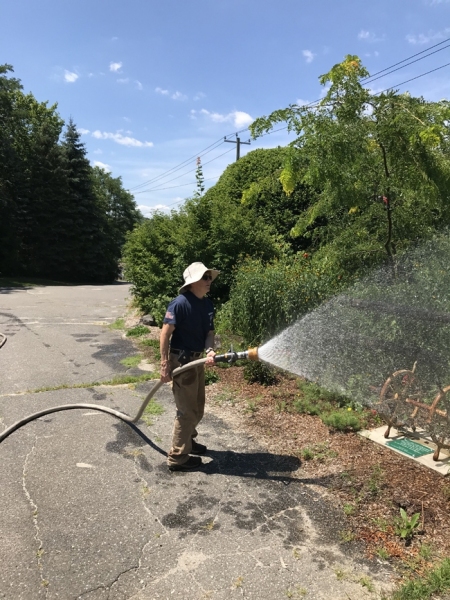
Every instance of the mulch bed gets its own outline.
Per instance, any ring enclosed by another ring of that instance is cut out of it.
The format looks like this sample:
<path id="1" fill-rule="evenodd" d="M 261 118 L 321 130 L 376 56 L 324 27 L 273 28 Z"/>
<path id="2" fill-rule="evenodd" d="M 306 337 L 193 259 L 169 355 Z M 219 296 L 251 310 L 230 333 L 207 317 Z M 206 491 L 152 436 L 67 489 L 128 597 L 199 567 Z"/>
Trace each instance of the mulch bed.
<path id="1" fill-rule="evenodd" d="M 321 487 L 330 490 L 330 500 L 339 503 L 348 519 L 348 539 L 359 539 L 365 542 L 367 555 L 389 560 L 399 566 L 420 574 L 425 573 L 436 560 L 450 554 L 450 482 L 447 478 L 372 442 L 354 433 L 332 432 L 318 417 L 297 413 L 291 405 L 300 392 L 295 378 L 283 375 L 276 386 L 265 387 L 255 383 L 250 385 L 244 380 L 242 367 L 223 369 L 214 367 L 220 378 L 219 382 L 208 386 L 207 393 L 210 404 L 235 426 L 251 434 L 265 445 L 270 452 L 300 457 L 302 467 L 291 476 L 316 480 Z M 400 517 L 400 508 L 404 508 L 409 515 L 420 513 L 420 523 L 411 541 L 406 544 L 395 531 L 395 521 Z"/>

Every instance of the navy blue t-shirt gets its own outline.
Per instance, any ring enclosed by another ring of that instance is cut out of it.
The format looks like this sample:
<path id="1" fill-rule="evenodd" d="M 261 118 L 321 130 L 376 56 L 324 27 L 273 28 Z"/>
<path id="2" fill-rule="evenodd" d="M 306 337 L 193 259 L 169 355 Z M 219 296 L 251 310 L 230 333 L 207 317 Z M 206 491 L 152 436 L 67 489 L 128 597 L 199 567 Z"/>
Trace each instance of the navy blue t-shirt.
<path id="1" fill-rule="evenodd" d="M 194 352 L 200 352 L 204 351 L 206 338 L 209 331 L 214 330 L 214 308 L 211 300 L 205 297 L 200 299 L 189 290 L 178 296 L 170 302 L 163 323 L 174 325 L 175 329 L 172 335 L 170 344 L 172 348 Z"/>

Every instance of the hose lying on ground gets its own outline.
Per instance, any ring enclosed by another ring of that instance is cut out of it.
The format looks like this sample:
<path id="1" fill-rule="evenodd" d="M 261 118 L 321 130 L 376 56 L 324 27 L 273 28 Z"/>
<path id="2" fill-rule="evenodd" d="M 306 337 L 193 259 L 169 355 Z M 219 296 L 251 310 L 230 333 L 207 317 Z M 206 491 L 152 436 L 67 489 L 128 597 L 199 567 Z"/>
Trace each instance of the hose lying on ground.
<path id="1" fill-rule="evenodd" d="M 148 404 L 156 392 L 164 383 L 159 379 L 148 393 L 143 402 L 136 415 L 133 417 L 108 407 L 90 404 L 69 404 L 48 408 L 30 415 L 16 422 L 0 434 L 0 443 L 6 439 L 11 434 L 23 426 L 32 421 L 49 414 L 66 410 L 83 409 L 95 410 L 109 414 L 116 417 L 129 424 L 136 424 L 142 416 Z M 227 362 L 232 363 L 240 359 L 258 360 L 257 348 L 242 352 L 235 352 L 231 350 L 227 353 L 222 355 L 216 355 L 214 358 L 215 362 Z M 189 369 L 204 363 L 208 359 L 202 358 L 177 368 L 173 371 L 172 376 L 176 376 Z"/>

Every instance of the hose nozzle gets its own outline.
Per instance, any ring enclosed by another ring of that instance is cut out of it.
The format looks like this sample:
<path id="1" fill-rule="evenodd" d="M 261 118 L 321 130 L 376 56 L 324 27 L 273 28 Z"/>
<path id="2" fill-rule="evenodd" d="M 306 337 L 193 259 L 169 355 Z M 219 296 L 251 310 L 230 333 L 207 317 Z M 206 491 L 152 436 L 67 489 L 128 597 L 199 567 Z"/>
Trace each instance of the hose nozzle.
<path id="1" fill-rule="evenodd" d="M 232 364 L 239 360 L 252 360 L 254 361 L 259 360 L 258 355 L 258 348 L 256 347 L 244 351 L 236 352 L 231 348 L 227 353 L 213 356 L 216 363 L 223 362 L 229 362 L 227 363 Z"/>

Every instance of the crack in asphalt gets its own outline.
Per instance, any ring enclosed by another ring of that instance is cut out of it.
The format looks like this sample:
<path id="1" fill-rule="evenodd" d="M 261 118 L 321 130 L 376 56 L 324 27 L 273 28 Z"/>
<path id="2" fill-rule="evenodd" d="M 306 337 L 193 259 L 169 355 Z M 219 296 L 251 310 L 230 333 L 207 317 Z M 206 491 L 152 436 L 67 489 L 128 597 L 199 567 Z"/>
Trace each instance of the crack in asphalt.
<path id="1" fill-rule="evenodd" d="M 43 570 L 43 564 L 42 557 L 44 552 L 42 539 L 40 537 L 40 529 L 38 519 L 38 507 L 32 498 L 26 484 L 27 471 L 28 461 L 31 455 L 35 453 L 38 437 L 35 435 L 35 440 L 31 450 L 26 454 L 22 472 L 22 487 L 25 495 L 33 511 L 32 513 L 33 523 L 35 530 L 35 534 L 34 538 L 38 544 L 38 547 L 36 552 L 37 564 L 41 580 L 41 584 L 45 587 L 45 597 L 48 598 L 48 589 L 49 581 L 44 577 Z"/>

